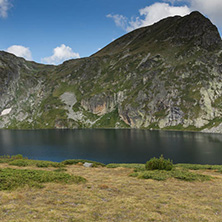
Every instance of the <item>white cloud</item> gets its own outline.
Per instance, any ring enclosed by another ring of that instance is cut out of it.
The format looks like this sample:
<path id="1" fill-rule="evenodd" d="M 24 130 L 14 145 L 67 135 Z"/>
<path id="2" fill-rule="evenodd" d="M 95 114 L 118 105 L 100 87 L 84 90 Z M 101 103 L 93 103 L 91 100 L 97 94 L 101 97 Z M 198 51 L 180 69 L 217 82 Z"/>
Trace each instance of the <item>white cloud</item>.
<path id="1" fill-rule="evenodd" d="M 112 18 L 118 27 L 120 27 L 126 31 L 131 31 L 137 28 L 154 24 L 156 22 L 164 18 L 177 15 L 184 16 L 190 13 L 191 11 L 188 6 L 184 5 L 185 6 L 172 6 L 167 3 L 160 3 L 158 2 L 151 5 L 141 9 L 139 11 L 140 16 L 139 16 L 135 18 L 128 19 L 122 15 L 107 15 L 108 18 Z"/>
<path id="2" fill-rule="evenodd" d="M 50 64 L 57 64 L 61 63 L 66 60 L 74 58 L 80 58 L 80 57 L 79 53 L 75 53 L 70 47 L 63 44 L 62 45 L 53 49 L 53 55 L 49 57 L 46 57 L 42 59 L 42 62 Z"/>
<path id="3" fill-rule="evenodd" d="M 6 48 L 6 52 L 7 52 L 11 53 L 19 57 L 22 57 L 28 60 L 32 60 L 32 55 L 30 49 L 26 47 L 19 45 L 12 45 L 14 46 L 10 46 L 7 50 Z"/>
<path id="4" fill-rule="evenodd" d="M 116 14 L 114 15 L 110 14 L 109 14 L 105 17 L 110 18 L 112 18 L 114 21 L 116 25 L 117 26 L 125 30 L 125 28 L 126 30 L 128 25 L 128 21 L 127 17 L 126 17 L 122 15 Z"/>
<path id="5" fill-rule="evenodd" d="M 132 28 L 136 27 L 135 28 L 144 26 L 151 25 L 166 17 L 173 16 L 177 15 L 184 16 L 190 13 L 191 12 L 189 8 L 186 6 L 170 6 L 169 4 L 165 3 L 156 3 L 154 4 L 146 7 L 140 10 L 140 15 L 146 17 L 143 19 L 137 18 L 136 23 L 136 24 L 131 22 L 130 25 L 131 23 Z"/>
<path id="6" fill-rule="evenodd" d="M 181 4 L 181 2 L 186 2 L 190 9 L 192 11 L 196 10 L 200 12 L 206 16 L 209 17 L 210 20 L 218 26 L 222 28 L 222 12 L 221 14 L 222 6 L 222 0 L 164 0 L 162 1 L 169 2 L 174 5 L 175 4 Z"/>
<path id="7" fill-rule="evenodd" d="M 9 9 L 11 6 L 10 2 L 8 1 L 10 0 L 0 0 L 0 17 L 6 18 L 8 14 L 7 13 Z"/>

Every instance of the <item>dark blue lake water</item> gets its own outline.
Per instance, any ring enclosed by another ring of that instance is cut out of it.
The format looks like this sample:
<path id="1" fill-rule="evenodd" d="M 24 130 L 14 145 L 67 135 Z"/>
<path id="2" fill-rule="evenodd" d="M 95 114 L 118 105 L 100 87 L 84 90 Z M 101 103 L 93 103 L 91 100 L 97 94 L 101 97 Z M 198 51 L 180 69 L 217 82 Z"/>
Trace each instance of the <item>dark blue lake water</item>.
<path id="1" fill-rule="evenodd" d="M 42 160 L 61 161 L 67 159 L 84 159 L 93 160 L 105 163 L 117 162 L 126 163 L 144 163 L 152 157 L 158 157 L 162 154 L 167 158 L 173 159 L 174 163 L 189 163 L 212 164 L 222 164 L 222 135 L 198 133 L 184 132 L 149 131 L 145 130 L 103 130 L 85 129 L 83 130 L 35 130 L 31 131 L 21 130 L 0 130 L 0 155 L 10 155 L 21 154 L 29 158 Z"/>

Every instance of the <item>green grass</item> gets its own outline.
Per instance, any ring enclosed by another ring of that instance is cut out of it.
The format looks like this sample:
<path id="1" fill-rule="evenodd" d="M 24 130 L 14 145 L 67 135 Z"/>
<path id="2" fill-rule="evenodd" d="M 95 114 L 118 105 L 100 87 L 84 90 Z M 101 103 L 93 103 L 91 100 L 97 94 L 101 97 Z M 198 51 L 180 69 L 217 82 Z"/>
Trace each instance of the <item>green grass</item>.
<path id="1" fill-rule="evenodd" d="M 129 168 L 134 168 L 132 169 L 137 168 L 141 168 L 145 170 L 145 166 L 144 164 L 130 163 L 131 164 L 123 163 L 109 163 L 111 164 L 107 164 L 106 167 L 109 168 L 116 168 L 120 167 Z"/>
<path id="2" fill-rule="evenodd" d="M 199 182 L 207 181 L 212 179 L 213 178 L 209 176 L 196 173 L 190 172 L 187 170 L 181 170 L 175 169 L 171 171 L 160 170 L 142 171 L 135 172 L 129 175 L 135 177 L 136 177 L 140 179 L 151 179 L 161 181 L 161 180 L 165 180 L 171 178 L 173 178 L 185 181 L 191 181 L 189 182 L 196 181 L 201 181 Z"/>
<path id="3" fill-rule="evenodd" d="M 17 155 L 11 156 L 7 155 L 3 156 L 0 157 L 0 163 L 8 163 L 10 165 L 22 167 L 29 166 L 35 166 L 41 168 L 53 167 L 56 168 L 61 168 L 65 166 L 64 164 L 58 162 L 48 161 L 36 160 L 32 160 L 22 156 L 23 155 L 19 154 Z"/>
<path id="4" fill-rule="evenodd" d="M 82 177 L 76 176 L 72 176 L 66 173 L 47 171 L 37 170 L 15 169 L 5 168 L 7 169 L 0 169 L 0 190 L 11 190 L 15 189 L 19 187 L 23 187 L 27 185 L 30 187 L 44 188 L 43 183 L 47 183 L 51 182 L 58 183 L 68 183 L 66 184 L 85 182 L 86 180 Z"/>
<path id="5" fill-rule="evenodd" d="M 175 166 L 179 168 L 191 170 L 215 170 L 221 172 L 222 172 L 222 165 L 209 165 L 193 164 L 176 164 Z"/>
<path id="6" fill-rule="evenodd" d="M 198 128 L 193 125 L 189 125 L 188 127 L 184 128 L 182 124 L 177 125 L 175 126 L 171 126 L 163 128 L 162 130 L 168 130 L 185 131 L 194 131 L 196 132 L 201 131 L 205 129 L 209 129 L 213 127 L 217 127 L 218 125 L 222 123 L 222 118 L 216 117 L 218 118 L 214 118 L 214 119 L 209 121 L 209 123 L 200 128 Z"/>
<path id="7" fill-rule="evenodd" d="M 63 126 L 67 127 L 67 121 L 68 123 L 67 116 L 67 110 L 61 108 L 55 109 L 57 108 L 51 108 L 50 110 L 43 112 L 42 116 L 40 117 L 36 120 L 36 124 L 35 128 L 43 129 L 41 128 L 48 129 L 54 129 L 57 121 L 59 121 L 61 122 Z"/>
<path id="8" fill-rule="evenodd" d="M 58 88 L 56 88 L 53 92 L 53 97 L 60 97 L 63 93 L 68 92 L 74 93 L 77 97 L 77 98 L 81 96 L 81 93 L 79 92 L 78 85 L 70 85 L 67 83 L 61 82 Z"/>
<path id="9" fill-rule="evenodd" d="M 184 128 L 182 124 L 179 124 L 175 126 L 169 126 L 162 129 L 163 130 L 168 130 L 183 131 L 196 131 L 194 132 L 198 131 L 196 132 L 200 131 L 206 127 L 200 128 L 198 128 L 192 125 L 188 126 L 189 127 Z"/>
<path id="10" fill-rule="evenodd" d="M 200 129 L 202 130 L 206 128 L 207 129 L 209 129 L 213 127 L 216 127 L 222 123 L 222 118 L 221 117 L 217 117 L 212 120 L 210 120 L 208 124 L 207 124 L 203 127 Z"/>
<path id="11" fill-rule="evenodd" d="M 35 166 L 41 168 L 53 167 L 58 168 L 64 167 L 64 164 L 56 162 L 49 161 L 33 160 L 26 159 L 22 159 L 20 160 L 13 160 L 9 162 L 9 165 L 20 166 L 20 167 L 29 166 Z"/>
<path id="12" fill-rule="evenodd" d="M 61 164 L 66 165 L 74 165 L 80 163 L 84 163 L 86 162 L 94 164 L 91 166 L 96 167 L 100 166 L 104 167 L 105 165 L 105 164 L 94 161 L 79 159 L 71 159 L 63 161 L 62 160 Z"/>
<path id="13" fill-rule="evenodd" d="M 171 171 L 161 170 L 146 170 L 145 165 L 146 164 L 137 164 L 131 163 L 133 164 L 126 164 L 112 163 L 105 166 L 108 168 L 116 168 L 121 167 L 135 169 L 133 170 L 135 171 L 128 176 L 136 177 L 139 179 L 151 179 L 160 181 L 162 180 L 166 180 L 170 178 L 174 178 L 180 180 L 192 182 L 195 181 L 201 181 L 199 182 L 207 181 L 212 179 L 212 177 L 198 173 L 194 172 L 190 172 L 190 170 L 207 170 L 205 169 L 213 170 L 217 170 L 218 173 L 222 173 L 222 166 L 218 165 L 209 165 L 189 164 L 175 164 L 173 165 L 173 169 Z"/>
<path id="14" fill-rule="evenodd" d="M 119 123 L 118 127 L 121 128 L 129 128 L 129 127 L 125 122 L 121 120 L 119 116 L 118 109 L 115 109 L 115 110 L 102 116 L 101 119 L 96 122 L 93 126 L 95 128 L 115 128 L 117 122 Z"/>
<path id="15" fill-rule="evenodd" d="M 0 163 L 8 163 L 8 165 L 23 167 L 30 166 L 35 166 L 41 168 L 43 168 L 52 167 L 61 169 L 68 165 L 75 165 L 75 164 L 88 162 L 89 163 L 93 163 L 93 167 L 97 167 L 100 166 L 104 167 L 106 165 L 104 164 L 99 162 L 81 159 L 71 159 L 65 160 L 61 162 L 57 162 L 40 160 L 34 160 L 26 158 L 19 154 L 20 155 L 10 156 L 11 155 L 0 156 Z"/>
<path id="16" fill-rule="evenodd" d="M 133 169 L 135 171 L 129 175 L 141 179 L 165 180 L 172 178 L 187 181 L 207 181 L 213 178 L 209 176 L 203 175 L 199 172 L 195 172 L 195 170 L 201 171 L 208 170 L 214 171 L 217 173 L 222 173 L 222 165 L 212 165 L 190 164 L 174 164 L 171 171 L 161 170 L 150 170 L 146 169 L 145 164 L 129 163 L 130 164 L 124 163 L 111 163 L 106 165 L 99 162 L 81 159 L 73 159 L 65 160 L 61 162 L 44 161 L 38 160 L 33 160 L 26 158 L 19 154 L 14 156 L 5 155 L 0 157 L 0 163 L 6 163 L 11 166 L 27 167 L 32 166 L 42 168 L 53 167 L 58 169 L 50 172 L 61 173 L 67 171 L 66 166 L 71 165 L 75 165 L 80 163 L 82 164 L 86 162 L 93 163 L 93 167 L 99 167 L 116 168 L 120 167 Z"/>
<path id="17" fill-rule="evenodd" d="M 158 112 L 156 112 L 155 111 L 154 116 L 159 119 L 159 118 L 163 118 L 167 116 L 167 110 L 162 110 Z"/>
<path id="18" fill-rule="evenodd" d="M 33 129 L 32 124 L 30 122 L 26 121 L 21 121 L 23 122 L 17 121 L 15 118 L 11 120 L 9 126 L 8 124 L 7 129 Z"/>

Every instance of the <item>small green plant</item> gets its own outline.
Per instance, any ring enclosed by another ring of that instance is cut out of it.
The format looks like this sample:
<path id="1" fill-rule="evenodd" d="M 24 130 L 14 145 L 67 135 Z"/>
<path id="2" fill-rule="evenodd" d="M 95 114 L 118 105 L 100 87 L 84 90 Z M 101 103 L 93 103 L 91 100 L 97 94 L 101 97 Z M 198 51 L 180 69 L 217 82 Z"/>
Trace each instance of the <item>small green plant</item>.
<path id="1" fill-rule="evenodd" d="M 173 166 L 173 164 L 172 160 L 168 159 L 164 159 L 163 155 L 161 155 L 159 159 L 154 157 L 155 158 L 153 158 L 148 161 L 147 161 L 145 166 L 146 170 L 165 170 L 169 171 L 172 170 Z"/>

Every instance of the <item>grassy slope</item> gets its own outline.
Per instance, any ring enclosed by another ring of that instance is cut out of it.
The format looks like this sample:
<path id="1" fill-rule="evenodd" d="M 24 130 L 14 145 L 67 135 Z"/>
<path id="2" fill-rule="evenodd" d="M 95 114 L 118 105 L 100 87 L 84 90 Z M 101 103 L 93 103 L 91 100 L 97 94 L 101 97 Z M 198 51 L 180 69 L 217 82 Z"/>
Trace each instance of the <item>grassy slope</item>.
<path id="1" fill-rule="evenodd" d="M 181 168 L 197 169 L 198 173 L 214 177 L 211 180 L 203 182 L 191 182 L 183 181 L 172 178 L 165 181 L 145 180 L 128 176 L 133 172 L 133 168 L 144 167 L 140 164 L 111 165 L 109 166 L 118 168 L 98 167 L 100 168 L 86 168 L 80 165 L 67 165 L 65 168 L 67 174 L 72 175 L 79 175 L 87 179 L 86 183 L 77 184 L 73 183 L 66 184 L 62 183 L 46 183 L 44 189 L 39 189 L 27 186 L 11 191 L 0 191 L 0 217 L 1 221 L 67 221 L 169 221 L 222 221 L 222 192 L 221 188 L 222 184 L 222 174 L 213 170 L 208 170 L 213 166 L 182 165 L 176 166 Z M 24 167 L 13 166 L 6 163 L 0 163 L 0 169 L 4 169 L 9 167 L 19 170 L 23 169 L 38 170 L 40 169 L 34 164 Z M 43 170 L 49 172 L 56 170 L 53 167 L 48 167 Z M 221 169 L 221 166 L 215 166 L 216 170 Z"/>

